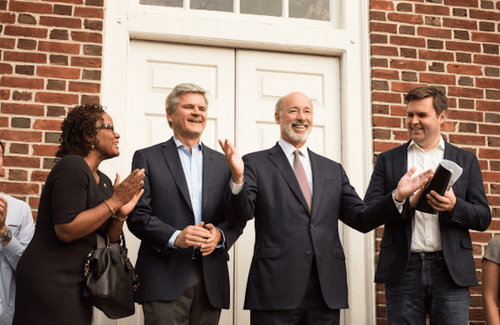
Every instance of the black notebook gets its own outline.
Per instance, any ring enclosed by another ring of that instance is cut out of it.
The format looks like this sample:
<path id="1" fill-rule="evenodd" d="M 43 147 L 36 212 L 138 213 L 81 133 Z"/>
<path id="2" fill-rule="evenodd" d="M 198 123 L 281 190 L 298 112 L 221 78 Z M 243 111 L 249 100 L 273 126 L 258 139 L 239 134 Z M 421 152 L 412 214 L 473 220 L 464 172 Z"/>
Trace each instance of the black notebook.
<path id="1" fill-rule="evenodd" d="M 455 163 L 451 161 L 447 160 L 443 160 L 436 169 L 433 177 L 424 189 L 422 194 L 419 199 L 416 205 L 416 210 L 423 212 L 433 214 L 437 212 L 429 205 L 428 200 L 426 196 L 433 190 L 442 196 L 444 195 L 448 188 L 452 186 L 455 181 L 461 174 L 462 168 Z"/>

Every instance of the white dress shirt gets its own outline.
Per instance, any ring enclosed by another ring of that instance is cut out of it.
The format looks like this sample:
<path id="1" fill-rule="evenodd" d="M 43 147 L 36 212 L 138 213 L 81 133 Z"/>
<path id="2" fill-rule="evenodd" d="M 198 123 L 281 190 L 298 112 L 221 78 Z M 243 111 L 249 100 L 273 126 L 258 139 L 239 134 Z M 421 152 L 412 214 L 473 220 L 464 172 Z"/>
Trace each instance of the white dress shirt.
<path id="1" fill-rule="evenodd" d="M 442 250 L 441 241 L 441 237 L 438 213 L 432 214 L 422 212 L 416 210 L 415 213 L 412 224 L 413 228 L 412 233 L 411 252 L 432 252 Z M 410 170 L 414 165 L 417 169 L 413 175 L 417 175 L 429 169 L 435 170 L 444 157 L 445 142 L 442 137 L 437 146 L 429 151 L 425 152 L 419 145 L 412 141 L 409 145 L 407 155 L 408 159 L 407 170 Z"/>
<path id="2" fill-rule="evenodd" d="M 311 192 L 311 197 L 313 194 L 313 187 L 312 170 L 310 161 L 308 153 L 308 149 L 307 144 L 298 149 L 300 152 L 299 158 L 304 168 Z M 297 148 L 291 144 L 282 139 L 280 139 L 278 143 L 282 149 L 286 156 L 293 170 L 293 162 L 295 157 L 294 153 Z"/>

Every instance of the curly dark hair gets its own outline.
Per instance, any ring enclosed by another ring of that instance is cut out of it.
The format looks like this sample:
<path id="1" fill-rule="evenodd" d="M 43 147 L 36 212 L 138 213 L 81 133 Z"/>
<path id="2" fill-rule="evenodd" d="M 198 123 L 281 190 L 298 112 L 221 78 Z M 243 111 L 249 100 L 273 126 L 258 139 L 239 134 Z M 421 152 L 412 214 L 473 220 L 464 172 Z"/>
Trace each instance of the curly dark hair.
<path id="1" fill-rule="evenodd" d="M 61 143 L 56 154 L 56 160 L 57 160 L 68 154 L 75 154 L 86 157 L 92 149 L 92 145 L 97 134 L 96 124 L 99 120 L 104 124 L 103 114 L 105 113 L 105 109 L 103 106 L 95 104 L 88 105 L 80 105 L 73 108 L 68 114 L 62 123 L 61 128 L 62 132 L 61 137 Z"/>

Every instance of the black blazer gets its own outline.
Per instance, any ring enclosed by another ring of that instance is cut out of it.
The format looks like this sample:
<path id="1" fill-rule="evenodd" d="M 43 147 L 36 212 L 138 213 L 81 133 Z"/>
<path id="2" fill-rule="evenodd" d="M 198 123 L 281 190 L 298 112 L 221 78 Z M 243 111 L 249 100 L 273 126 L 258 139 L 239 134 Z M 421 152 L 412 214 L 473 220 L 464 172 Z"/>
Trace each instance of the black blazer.
<path id="1" fill-rule="evenodd" d="M 486 197 L 480 168 L 476 156 L 468 151 L 456 147 L 446 142 L 445 147 L 444 158 L 455 162 L 463 168 L 463 173 L 453 186 L 457 200 L 453 215 L 446 212 L 439 212 L 439 220 L 444 258 L 452 278 L 457 285 L 466 287 L 478 285 L 475 272 L 475 266 L 472 251 L 473 247 L 468 229 L 483 231 L 487 229 L 491 220 L 491 214 Z M 385 224 L 375 278 L 375 282 L 390 283 L 402 277 L 407 268 L 410 252 L 412 232 L 412 220 L 415 210 L 409 208 L 409 200 L 406 200 L 403 213 L 406 218 Z M 399 180 L 407 171 L 407 151 L 410 141 L 403 145 L 383 153 L 378 156 L 365 199 L 366 204 L 373 204 L 395 189 Z"/>
<path id="2" fill-rule="evenodd" d="M 192 263 L 192 249 L 173 249 L 167 247 L 168 241 L 176 230 L 181 230 L 194 223 L 194 216 L 185 176 L 175 143 L 171 138 L 169 141 L 135 152 L 133 159 L 132 168 L 144 168 L 146 174 L 144 187 L 145 191 L 127 220 L 130 231 L 141 240 L 136 267 L 141 284 L 136 294 L 136 302 L 170 301 L 179 297 L 183 292 Z M 204 146 L 203 158 L 202 218 L 205 223 L 212 223 L 224 232 L 226 247 L 215 249 L 211 255 L 202 258 L 205 285 L 211 304 L 216 308 L 229 308 L 229 281 L 227 263 L 229 257 L 227 251 L 242 233 L 242 228 L 235 227 L 228 219 L 231 213 L 237 213 L 237 203 L 239 198 L 245 198 L 241 195 L 232 196 L 229 185 L 231 174 L 223 154 Z"/>
<path id="3" fill-rule="evenodd" d="M 339 220 L 356 229 L 366 232 L 389 220 L 400 217 L 391 196 L 387 195 L 372 208 L 367 208 L 349 182 L 347 175 L 340 164 L 309 151 L 313 177 L 312 211 L 309 210 L 291 166 L 280 146 L 276 145 L 271 149 L 249 154 L 243 157 L 245 164 L 245 182 L 248 206 L 245 216 L 248 218 L 255 217 L 256 239 L 246 292 L 245 309 L 267 310 L 290 309 L 298 307 L 305 296 L 310 276 L 313 259 L 315 257 L 323 296 L 328 306 L 333 309 L 348 308 L 345 258 L 338 231 Z"/>

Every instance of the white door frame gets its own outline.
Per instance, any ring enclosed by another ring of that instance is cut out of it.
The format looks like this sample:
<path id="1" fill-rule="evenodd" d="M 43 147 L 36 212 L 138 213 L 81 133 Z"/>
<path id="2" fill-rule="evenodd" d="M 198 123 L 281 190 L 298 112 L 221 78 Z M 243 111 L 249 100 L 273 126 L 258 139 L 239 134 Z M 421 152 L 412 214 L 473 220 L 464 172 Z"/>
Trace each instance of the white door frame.
<path id="1" fill-rule="evenodd" d="M 107 0 L 104 33 L 103 69 L 102 78 L 102 103 L 108 107 L 108 111 L 117 125 L 125 125 L 123 112 L 127 106 L 127 56 L 130 38 L 223 47 L 266 50 L 340 57 L 341 67 L 341 87 L 342 163 L 352 183 L 362 198 L 371 176 L 373 151 L 372 147 L 371 106 L 369 55 L 368 0 L 342 1 L 340 6 L 342 21 L 330 30 L 318 29 L 323 22 L 311 22 L 299 27 L 288 24 L 281 24 L 278 18 L 276 24 L 260 23 L 259 17 L 247 17 L 237 20 L 227 20 L 227 15 L 211 12 L 209 17 L 201 13 L 196 17 L 186 17 L 181 10 L 177 11 L 173 10 L 156 13 L 148 13 L 126 0 Z M 350 308 L 345 313 L 344 324 L 356 325 L 375 324 L 375 313 L 376 307 L 375 286 L 373 282 L 375 258 L 373 232 L 364 235 L 345 226 L 343 239 L 348 271 L 349 301 Z M 122 175 L 127 175 L 130 171 L 130 162 L 120 156 L 103 164 L 102 169 L 110 175 L 118 172 Z M 121 147 L 127 146 L 127 137 L 121 137 Z M 221 19 L 212 19 L 216 16 L 220 15 Z"/>

